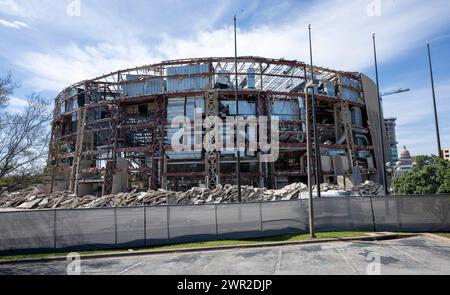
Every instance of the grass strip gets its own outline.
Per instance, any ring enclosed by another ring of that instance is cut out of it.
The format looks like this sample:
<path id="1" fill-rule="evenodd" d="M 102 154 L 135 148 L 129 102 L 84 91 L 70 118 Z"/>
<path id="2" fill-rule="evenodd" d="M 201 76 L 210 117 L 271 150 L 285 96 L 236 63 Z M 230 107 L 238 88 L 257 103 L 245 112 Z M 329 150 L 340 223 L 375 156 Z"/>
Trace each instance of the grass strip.
<path id="1" fill-rule="evenodd" d="M 78 252 L 81 256 L 89 254 L 114 254 L 132 252 L 136 253 L 154 250 L 166 250 L 194 248 L 221 246 L 243 245 L 267 243 L 287 242 L 311 240 L 329 239 L 338 239 L 356 237 L 366 237 L 368 232 L 356 231 L 343 231 L 341 232 L 324 232 L 316 233 L 316 238 L 314 239 L 310 238 L 309 234 L 297 234 L 268 237 L 247 239 L 231 240 L 219 240 L 200 242 L 175 244 L 132 249 L 97 250 L 87 251 L 80 251 Z M 65 257 L 70 252 L 58 252 L 54 253 L 48 253 L 26 254 L 20 255 L 0 256 L 0 260 L 4 261 L 7 260 L 17 260 L 35 258 Z"/>

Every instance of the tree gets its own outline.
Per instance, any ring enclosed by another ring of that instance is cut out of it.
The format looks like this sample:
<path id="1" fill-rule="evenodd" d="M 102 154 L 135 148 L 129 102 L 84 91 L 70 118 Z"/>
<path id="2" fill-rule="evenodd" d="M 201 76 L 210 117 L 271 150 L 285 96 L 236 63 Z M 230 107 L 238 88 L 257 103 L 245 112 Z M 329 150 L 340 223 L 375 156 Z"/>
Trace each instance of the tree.
<path id="1" fill-rule="evenodd" d="M 409 171 L 403 174 L 395 180 L 396 191 L 401 194 L 427 194 L 446 193 L 450 193 L 450 162 L 439 157 L 433 156 L 417 156 L 416 163 L 412 171 Z"/>
<path id="2" fill-rule="evenodd" d="M 51 114 L 48 103 L 38 95 L 34 94 L 28 98 L 27 103 L 22 113 L 14 114 L 6 112 L 0 114 L 0 179 L 6 176 L 33 173 L 43 166 L 43 162 L 47 155 L 47 150 L 50 134 L 48 124 L 51 118 Z"/>
<path id="3" fill-rule="evenodd" d="M 18 84 L 12 80 L 12 76 L 9 72 L 4 78 L 0 78 L 0 107 L 5 107 L 7 104 L 9 100 L 9 95 L 11 95 L 16 87 L 18 87 Z"/>

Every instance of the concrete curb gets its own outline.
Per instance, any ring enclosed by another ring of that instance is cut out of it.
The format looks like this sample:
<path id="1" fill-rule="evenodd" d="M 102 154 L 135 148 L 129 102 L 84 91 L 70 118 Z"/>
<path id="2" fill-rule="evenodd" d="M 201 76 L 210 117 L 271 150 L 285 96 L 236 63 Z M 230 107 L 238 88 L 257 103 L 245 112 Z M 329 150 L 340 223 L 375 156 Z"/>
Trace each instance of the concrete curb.
<path id="1" fill-rule="evenodd" d="M 377 235 L 375 232 L 373 235 L 367 236 L 344 238 L 333 238 L 314 240 L 295 241 L 287 242 L 273 242 L 254 244 L 227 245 L 206 247 L 184 248 L 160 250 L 148 250 L 129 252 L 112 253 L 92 254 L 81 255 L 81 259 L 121 258 L 119 257 L 139 256 L 165 254 L 184 253 L 200 252 L 224 250 L 239 249 L 245 249 L 267 247 L 298 245 L 324 243 L 332 242 L 359 241 L 376 241 L 396 239 L 408 238 L 417 236 L 421 234 L 387 234 Z M 54 256 L 56 257 L 36 258 L 30 258 L 14 260 L 0 260 L 0 265 L 11 264 L 40 263 L 59 261 L 67 261 L 66 256 Z"/>

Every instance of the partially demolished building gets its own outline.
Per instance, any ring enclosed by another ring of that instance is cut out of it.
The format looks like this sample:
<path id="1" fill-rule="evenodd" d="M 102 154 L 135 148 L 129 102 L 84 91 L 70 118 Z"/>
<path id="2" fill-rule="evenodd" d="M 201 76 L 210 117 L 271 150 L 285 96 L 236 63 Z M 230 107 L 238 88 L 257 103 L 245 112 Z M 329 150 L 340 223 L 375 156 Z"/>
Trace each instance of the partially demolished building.
<path id="1" fill-rule="evenodd" d="M 218 58 L 198 58 L 168 61 L 120 71 L 77 83 L 63 90 L 56 98 L 52 124 L 52 131 L 46 175 L 49 191 L 72 190 L 78 195 L 94 194 L 102 195 L 139 189 L 165 189 L 178 191 L 197 186 L 214 187 L 218 184 L 234 184 L 237 148 L 228 146 L 224 149 L 209 151 L 198 145 L 193 135 L 192 150 L 180 152 L 172 150 L 171 139 L 178 129 L 171 124 L 173 117 L 184 116 L 193 121 L 199 109 L 203 120 L 210 115 L 224 118 L 236 115 L 234 83 L 238 83 L 239 115 L 244 117 L 253 116 L 279 119 L 279 144 L 278 159 L 274 162 L 260 161 L 265 152 L 259 145 L 255 151 L 248 149 L 248 145 L 240 147 L 242 184 L 276 189 L 293 182 L 306 182 L 306 120 L 310 119 L 311 111 L 305 109 L 305 99 L 312 98 L 305 89 L 311 68 L 304 63 L 292 60 L 245 57 L 238 57 L 237 80 L 235 76 L 234 57 Z M 354 184 L 367 180 L 380 181 L 383 163 L 381 153 L 380 123 L 376 86 L 366 75 L 314 67 L 316 111 L 318 132 L 315 140 L 310 129 L 312 142 L 319 140 L 322 176 L 321 182 L 347 181 Z M 200 133 L 205 134 L 214 126 L 200 126 Z M 228 126 L 221 131 L 225 137 L 227 130 Z"/>

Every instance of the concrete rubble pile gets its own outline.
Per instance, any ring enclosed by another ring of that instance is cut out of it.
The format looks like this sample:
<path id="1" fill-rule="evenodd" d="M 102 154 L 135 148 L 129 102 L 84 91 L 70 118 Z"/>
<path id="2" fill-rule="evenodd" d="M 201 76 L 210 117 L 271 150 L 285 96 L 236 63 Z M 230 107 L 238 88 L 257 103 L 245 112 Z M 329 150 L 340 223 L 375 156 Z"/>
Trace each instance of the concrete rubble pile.
<path id="1" fill-rule="evenodd" d="M 127 193 L 121 193 L 114 195 L 110 195 L 99 197 L 89 195 L 81 197 L 77 197 L 69 191 L 56 192 L 49 194 L 38 188 L 33 188 L 7 194 L 0 195 L 0 208 L 35 209 L 68 208 L 85 208 L 114 207 L 116 206 L 123 207 L 143 205 L 178 204 L 232 203 L 238 201 L 237 185 L 220 185 L 213 189 L 194 187 L 185 192 L 178 192 L 168 191 L 160 189 L 155 191 L 141 192 L 134 191 Z M 301 183 L 294 183 L 278 190 L 271 190 L 263 188 L 256 188 L 249 186 L 242 186 L 242 199 L 244 202 L 267 201 L 288 200 L 298 198 L 301 191 L 306 191 L 307 187 Z"/>
<path id="2" fill-rule="evenodd" d="M 384 187 L 371 181 L 367 181 L 363 183 L 363 184 L 355 186 L 351 189 L 351 195 L 358 196 L 379 196 L 384 194 Z"/>
<path id="3" fill-rule="evenodd" d="M 382 185 L 377 184 L 372 181 L 366 181 L 360 185 L 354 186 L 350 189 L 344 189 L 338 185 L 335 184 L 323 183 L 320 186 L 321 192 L 344 192 L 350 196 L 379 196 L 384 194 L 384 190 Z M 315 192 L 317 189 L 316 185 L 313 185 L 313 191 Z"/>
<path id="4" fill-rule="evenodd" d="M 342 191 L 342 188 L 339 186 L 334 184 L 326 183 L 322 183 L 320 186 L 320 188 L 321 192 L 334 191 Z M 313 185 L 313 191 L 317 191 L 317 186 L 315 185 Z"/>
<path id="5" fill-rule="evenodd" d="M 77 208 L 122 207 L 145 205 L 180 204 L 202 204 L 225 203 L 233 203 L 238 201 L 238 197 L 237 186 L 228 184 L 224 185 L 220 185 L 213 189 L 195 187 L 183 192 L 166 191 L 162 189 L 143 192 L 134 191 L 127 193 L 121 193 L 114 195 L 108 195 L 100 197 L 89 195 L 78 197 L 69 191 L 55 192 L 50 194 L 46 193 L 40 188 L 32 188 L 25 190 L 0 195 L 0 208 L 32 209 Z M 256 188 L 249 186 L 242 186 L 242 202 L 273 201 L 298 199 L 301 193 L 307 192 L 307 186 L 301 183 L 293 183 L 277 190 L 262 188 Z M 372 182 L 367 182 L 361 185 L 353 187 L 352 191 L 347 191 L 349 195 L 361 196 L 374 195 L 379 195 L 383 191 L 382 187 Z M 323 192 L 335 190 L 344 191 L 339 186 L 328 184 L 321 184 L 321 189 Z"/>

